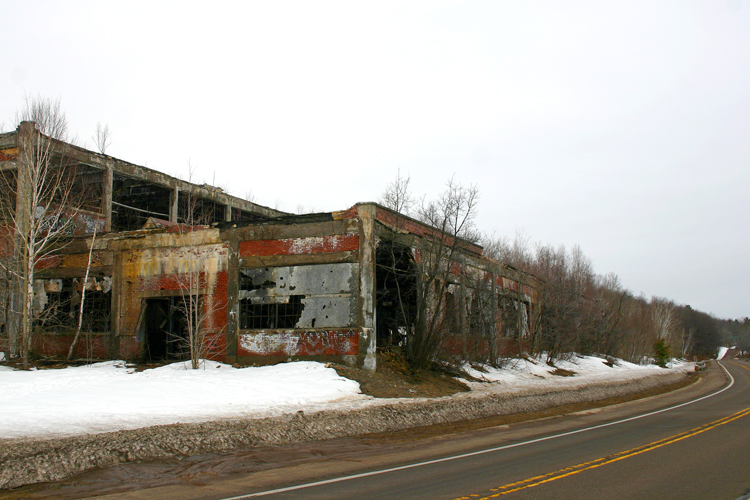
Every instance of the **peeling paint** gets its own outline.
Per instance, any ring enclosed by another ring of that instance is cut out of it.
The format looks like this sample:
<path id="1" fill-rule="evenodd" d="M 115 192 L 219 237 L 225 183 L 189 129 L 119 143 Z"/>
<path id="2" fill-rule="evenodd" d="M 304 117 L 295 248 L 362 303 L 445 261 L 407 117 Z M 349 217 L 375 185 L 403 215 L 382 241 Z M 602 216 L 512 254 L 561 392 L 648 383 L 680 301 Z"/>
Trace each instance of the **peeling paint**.
<path id="1" fill-rule="evenodd" d="M 328 264 L 247 269 L 241 269 L 241 274 L 249 279 L 249 283 L 241 290 L 241 298 L 268 295 L 314 295 L 349 294 L 353 291 L 352 279 L 356 276 L 358 268 L 357 263 L 337 263 Z"/>
<path id="2" fill-rule="evenodd" d="M 288 332 L 282 332 L 275 334 L 262 333 L 248 334 L 242 334 L 240 337 L 240 349 L 248 353 L 261 355 L 270 354 L 297 355 L 299 351 L 300 334 Z"/>
<path id="3" fill-rule="evenodd" d="M 301 297 L 302 310 L 300 316 L 294 318 L 294 328 L 336 328 L 353 326 L 356 321 L 356 300 L 354 300 L 358 265 L 354 263 L 327 264 L 268 268 L 244 269 L 240 270 L 242 276 L 239 295 L 240 300 L 249 301 L 254 306 L 265 304 L 290 304 L 290 297 Z M 242 308 L 242 314 L 256 314 L 269 315 L 273 313 L 269 310 L 258 310 L 247 306 Z M 251 324 L 251 321 L 242 319 L 240 324 Z M 254 323 L 256 328 L 261 325 Z M 265 322 L 261 326 L 268 326 Z"/>
<path id="4" fill-rule="evenodd" d="M 359 236 L 355 233 L 345 235 L 334 235 L 294 238 L 270 240 L 261 240 L 241 241 L 239 245 L 240 255 L 244 257 L 253 256 L 282 255 L 294 255 L 318 253 L 325 253 L 357 250 L 359 246 Z"/>
<path id="5" fill-rule="evenodd" d="M 302 331 L 289 330 L 254 332 L 242 333 L 239 337 L 238 355 L 246 356 L 345 356 L 356 355 L 358 351 L 359 332 L 353 329 L 342 330 Z"/>

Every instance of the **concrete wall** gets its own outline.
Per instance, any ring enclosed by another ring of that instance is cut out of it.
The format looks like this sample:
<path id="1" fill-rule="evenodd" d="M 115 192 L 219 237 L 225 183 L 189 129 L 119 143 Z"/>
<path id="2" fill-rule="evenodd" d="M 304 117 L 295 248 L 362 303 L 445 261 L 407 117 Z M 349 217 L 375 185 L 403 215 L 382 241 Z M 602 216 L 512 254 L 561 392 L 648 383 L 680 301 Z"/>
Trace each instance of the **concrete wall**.
<path id="1" fill-rule="evenodd" d="M 209 337 L 212 341 L 211 358 L 223 360 L 226 352 L 228 243 L 219 241 L 219 230 L 201 230 L 184 233 L 153 234 L 144 238 L 120 239 L 111 242 L 117 253 L 115 299 L 115 335 L 118 341 L 118 358 L 135 359 L 143 355 L 146 328 L 144 317 L 147 300 L 162 297 L 176 297 L 195 294 L 203 296 L 203 312 L 207 317 L 205 326 Z"/>
<path id="2" fill-rule="evenodd" d="M 351 217 L 337 217 L 333 214 L 325 221 L 306 217 L 280 224 L 259 224 L 225 232 L 228 238 L 237 240 L 239 281 L 236 294 L 238 326 L 237 337 L 237 360 L 242 364 L 272 362 L 289 359 L 309 359 L 332 360 L 351 364 L 362 363 L 359 358 L 362 330 L 359 320 L 360 295 L 359 284 L 361 271 L 359 257 L 362 240 L 357 220 Z M 277 321 L 273 314 L 283 315 L 283 319 Z"/>

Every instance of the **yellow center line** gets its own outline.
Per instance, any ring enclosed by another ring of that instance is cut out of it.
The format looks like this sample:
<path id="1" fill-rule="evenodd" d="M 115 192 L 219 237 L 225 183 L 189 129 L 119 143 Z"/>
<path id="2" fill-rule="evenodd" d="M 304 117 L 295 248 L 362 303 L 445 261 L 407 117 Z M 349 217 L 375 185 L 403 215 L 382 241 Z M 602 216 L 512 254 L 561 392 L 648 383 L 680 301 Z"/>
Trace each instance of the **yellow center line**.
<path id="1" fill-rule="evenodd" d="M 479 500 L 486 500 L 554 481 L 631 457 L 689 438 L 741 418 L 750 414 L 750 407 L 734 414 L 690 430 L 644 445 L 628 450 L 549 473 L 490 489 L 494 494 L 479 498 Z M 477 499 L 479 495 L 473 494 L 468 496 L 461 497 L 455 500 Z"/>
<path id="2" fill-rule="evenodd" d="M 750 368 L 742 364 L 737 363 L 732 361 L 729 361 L 729 363 L 742 368 L 750 371 Z"/>

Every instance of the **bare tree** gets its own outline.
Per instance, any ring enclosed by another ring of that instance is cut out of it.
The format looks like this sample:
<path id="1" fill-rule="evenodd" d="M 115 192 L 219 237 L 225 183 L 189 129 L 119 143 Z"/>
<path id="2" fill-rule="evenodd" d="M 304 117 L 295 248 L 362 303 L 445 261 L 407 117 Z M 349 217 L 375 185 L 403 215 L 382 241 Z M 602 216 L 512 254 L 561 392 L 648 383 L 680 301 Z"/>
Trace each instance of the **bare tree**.
<path id="1" fill-rule="evenodd" d="M 69 361 L 72 357 L 74 349 L 77 343 L 82 330 L 84 313 L 85 298 L 87 285 L 89 277 L 89 273 L 91 268 L 92 258 L 96 236 L 96 227 L 92 234 L 91 242 L 88 254 L 87 264 L 82 284 L 80 300 L 78 311 L 78 317 L 76 331 L 74 338 L 68 350 L 67 358 Z"/>
<path id="2" fill-rule="evenodd" d="M 105 154 L 108 148 L 111 143 L 111 135 L 108 123 L 102 126 L 101 122 L 98 122 L 96 128 L 95 134 L 93 139 L 98 151 L 102 154 Z"/>
<path id="3" fill-rule="evenodd" d="M 680 352 L 682 358 L 687 358 L 688 354 L 692 351 L 694 345 L 695 329 L 691 327 L 689 328 L 684 328 L 681 338 L 681 345 Z M 747 349 L 743 347 L 742 351 L 747 351 Z"/>
<path id="4" fill-rule="evenodd" d="M 217 303 L 215 298 L 204 292 L 210 287 L 210 264 L 199 251 L 190 251 L 187 255 L 183 264 L 185 272 L 179 274 L 180 300 L 176 303 L 175 310 L 184 325 L 184 336 L 173 339 L 189 357 L 192 369 L 198 369 L 204 359 L 216 354 L 218 346 L 218 333 L 213 328 L 215 316 L 227 305 Z M 199 231 L 204 235 L 214 217 L 211 206 L 204 206 L 196 189 L 180 192 L 180 202 L 183 216 L 178 228 L 182 236 Z M 191 243 L 199 248 L 206 243 L 205 236 L 191 239 Z M 195 166 L 188 164 L 188 183 L 195 176 Z"/>
<path id="5" fill-rule="evenodd" d="M 65 115 L 60 108 L 60 101 L 26 97 L 23 110 L 17 113 L 19 150 L 15 170 L 4 172 L 4 183 L 8 188 L 1 205 L 3 212 L 2 216 L 7 227 L 14 258 L 4 264 L 5 270 L 17 284 L 11 287 L 17 292 L 18 301 L 11 300 L 11 346 L 20 353 L 24 367 L 28 369 L 29 355 L 32 345 L 34 314 L 33 300 L 36 268 L 55 253 L 60 237 L 72 233 L 78 193 L 74 189 L 75 172 L 66 162 L 66 146 L 64 142 L 68 136 L 68 125 Z"/>
<path id="6" fill-rule="evenodd" d="M 380 243 L 391 256 L 380 264 L 385 273 L 394 277 L 395 290 L 400 338 L 406 358 L 413 370 L 426 369 L 441 352 L 444 342 L 451 336 L 460 335 L 468 330 L 468 312 L 470 305 L 466 290 L 469 279 L 461 275 L 467 268 L 462 265 L 463 253 L 474 247 L 479 238 L 474 225 L 479 194 L 475 186 L 465 187 L 451 178 L 440 197 L 431 201 L 423 200 L 415 209 L 416 218 L 430 228 L 422 234 L 415 235 L 398 227 L 405 219 L 397 217 L 395 230 L 388 240 Z M 409 179 L 401 177 L 399 172 L 399 177 L 389 185 L 380 200 L 394 210 L 408 210 L 412 199 L 408 189 Z M 411 263 L 406 266 L 400 265 L 406 257 Z M 406 248 L 410 256 L 403 253 Z"/>
<path id="7" fill-rule="evenodd" d="M 664 340 L 667 344 L 671 344 L 679 328 L 680 324 L 677 311 L 675 306 L 671 301 L 656 297 L 652 297 L 651 304 L 656 340 Z"/>
<path id="8" fill-rule="evenodd" d="M 506 236 L 484 235 L 482 239 L 482 245 L 484 248 L 484 254 L 490 258 L 511 266 L 518 270 L 529 271 L 534 257 L 531 248 L 530 239 L 522 229 L 516 229 L 515 237 L 512 240 Z"/>
<path id="9" fill-rule="evenodd" d="M 630 298 L 629 292 L 621 286 L 619 279 L 613 272 L 605 276 L 598 276 L 591 295 L 590 322 L 590 327 L 584 336 L 585 347 L 581 349 L 581 353 L 602 355 L 606 357 L 614 356 L 619 345 L 623 339 L 624 330 L 622 326 L 623 313 L 625 304 Z"/>
<path id="10" fill-rule="evenodd" d="M 401 214 L 408 215 L 410 214 L 414 205 L 414 199 L 410 190 L 410 176 L 402 177 L 399 169 L 395 180 L 388 184 L 378 201 L 382 205 L 395 211 Z"/>
<path id="11" fill-rule="evenodd" d="M 246 190 L 244 196 L 245 200 L 246 200 L 252 203 L 257 203 L 257 197 L 255 193 L 251 190 Z"/>

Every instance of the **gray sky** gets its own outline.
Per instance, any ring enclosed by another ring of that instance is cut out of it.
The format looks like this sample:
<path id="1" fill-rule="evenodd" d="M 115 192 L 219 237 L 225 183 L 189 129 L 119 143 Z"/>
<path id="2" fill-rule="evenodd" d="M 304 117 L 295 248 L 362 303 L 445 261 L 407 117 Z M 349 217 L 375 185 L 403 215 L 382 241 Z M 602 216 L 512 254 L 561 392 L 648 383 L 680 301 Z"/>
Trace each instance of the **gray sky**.
<path id="1" fill-rule="evenodd" d="M 241 197 L 251 192 L 257 202 L 289 211 L 345 209 L 358 201 L 374 201 L 399 170 L 410 175 L 415 192 L 435 196 L 449 178 L 481 187 L 480 229 L 511 237 L 521 229 L 531 240 L 569 247 L 578 243 L 600 274 L 615 272 L 633 293 L 662 296 L 726 318 L 750 316 L 750 0 L 685 1 L 351 2 L 52 2 L 0 0 L 4 20 L 0 35 L 0 120 L 8 131 L 24 94 L 59 98 L 80 143 L 91 148 L 96 122 L 108 123 L 114 136 L 109 155 L 184 177 L 191 161 L 200 181 L 212 182 Z"/>

